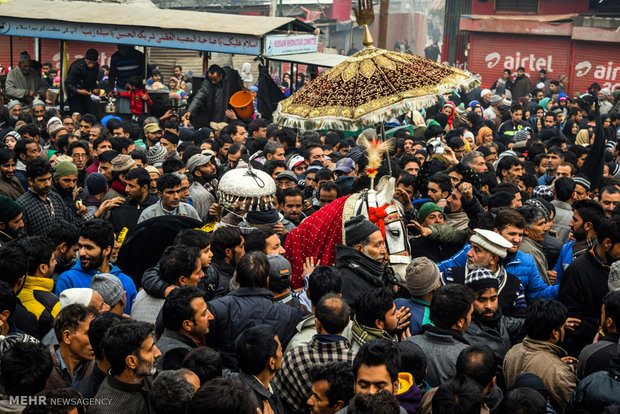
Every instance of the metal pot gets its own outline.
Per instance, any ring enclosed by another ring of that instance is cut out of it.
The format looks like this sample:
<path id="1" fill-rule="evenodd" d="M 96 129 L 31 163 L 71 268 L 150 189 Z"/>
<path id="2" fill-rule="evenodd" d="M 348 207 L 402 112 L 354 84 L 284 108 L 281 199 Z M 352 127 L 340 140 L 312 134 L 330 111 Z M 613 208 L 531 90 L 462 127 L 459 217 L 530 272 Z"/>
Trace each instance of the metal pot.
<path id="1" fill-rule="evenodd" d="M 116 113 L 116 109 L 115 100 L 114 98 L 110 98 L 105 108 L 105 112 L 109 114 L 113 114 Z"/>

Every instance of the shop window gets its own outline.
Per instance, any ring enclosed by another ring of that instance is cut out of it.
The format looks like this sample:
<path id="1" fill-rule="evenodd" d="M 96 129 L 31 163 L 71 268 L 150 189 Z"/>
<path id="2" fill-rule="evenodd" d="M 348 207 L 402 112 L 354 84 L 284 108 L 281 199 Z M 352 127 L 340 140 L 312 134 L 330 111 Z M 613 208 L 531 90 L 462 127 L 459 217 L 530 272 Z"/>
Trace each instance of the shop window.
<path id="1" fill-rule="evenodd" d="M 495 12 L 504 12 L 527 13 L 538 13 L 539 9 L 539 0 L 495 0 Z"/>

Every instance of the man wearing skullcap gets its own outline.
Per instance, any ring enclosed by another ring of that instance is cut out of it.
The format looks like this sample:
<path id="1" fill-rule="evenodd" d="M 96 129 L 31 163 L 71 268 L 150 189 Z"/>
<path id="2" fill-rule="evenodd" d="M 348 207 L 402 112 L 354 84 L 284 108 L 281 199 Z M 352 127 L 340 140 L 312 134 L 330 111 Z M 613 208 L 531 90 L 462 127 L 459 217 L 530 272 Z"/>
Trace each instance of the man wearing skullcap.
<path id="1" fill-rule="evenodd" d="M 469 327 L 464 336 L 471 345 L 488 345 L 494 352 L 498 366 L 498 373 L 501 372 L 501 366 L 505 355 L 511 347 L 514 338 L 522 338 L 522 330 L 525 319 L 507 317 L 503 315 L 498 301 L 499 281 L 491 270 L 483 268 L 477 268 L 466 274 L 465 285 L 471 288 L 474 292 L 475 299 L 473 303 L 474 309 Z"/>
<path id="2" fill-rule="evenodd" d="M 512 243 L 496 232 L 482 229 L 476 229 L 470 239 L 471 248 L 467 254 L 467 265 L 463 267 L 454 267 L 446 270 L 442 275 L 443 284 L 456 283 L 466 283 L 470 272 L 480 267 L 490 270 L 498 280 L 498 286 L 499 304 L 505 316 L 522 317 L 525 312 L 526 305 L 523 287 L 519 278 L 507 272 L 502 263 L 507 254 L 507 249 L 512 247 Z"/>

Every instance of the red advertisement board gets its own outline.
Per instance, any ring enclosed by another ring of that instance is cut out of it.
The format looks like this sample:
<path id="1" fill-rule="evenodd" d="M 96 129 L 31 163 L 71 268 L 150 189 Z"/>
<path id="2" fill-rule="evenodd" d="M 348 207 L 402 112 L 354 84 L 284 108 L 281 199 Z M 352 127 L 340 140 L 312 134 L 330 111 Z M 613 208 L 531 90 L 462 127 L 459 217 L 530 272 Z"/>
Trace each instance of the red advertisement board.
<path id="1" fill-rule="evenodd" d="M 569 74 L 570 58 L 570 39 L 566 37 L 544 36 L 528 36 L 508 34 L 482 33 L 471 32 L 470 41 L 469 71 L 482 75 L 482 87 L 488 88 L 501 76 L 504 69 L 510 69 L 516 78 L 516 68 L 523 66 L 530 77 L 535 80 L 538 76 L 538 70 L 545 68 L 548 79 L 557 79 L 560 74 Z"/>

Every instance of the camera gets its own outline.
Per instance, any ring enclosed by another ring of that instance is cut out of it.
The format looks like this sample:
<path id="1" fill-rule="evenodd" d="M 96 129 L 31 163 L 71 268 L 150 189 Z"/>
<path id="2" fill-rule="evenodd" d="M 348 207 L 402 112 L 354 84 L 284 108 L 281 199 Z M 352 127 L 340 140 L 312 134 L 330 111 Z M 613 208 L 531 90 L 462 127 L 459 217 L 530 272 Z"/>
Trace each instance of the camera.
<path id="1" fill-rule="evenodd" d="M 445 151 L 442 141 L 439 139 L 434 139 L 427 142 L 426 149 L 428 155 L 439 154 L 443 154 Z"/>

